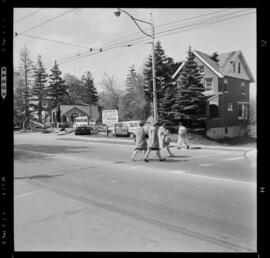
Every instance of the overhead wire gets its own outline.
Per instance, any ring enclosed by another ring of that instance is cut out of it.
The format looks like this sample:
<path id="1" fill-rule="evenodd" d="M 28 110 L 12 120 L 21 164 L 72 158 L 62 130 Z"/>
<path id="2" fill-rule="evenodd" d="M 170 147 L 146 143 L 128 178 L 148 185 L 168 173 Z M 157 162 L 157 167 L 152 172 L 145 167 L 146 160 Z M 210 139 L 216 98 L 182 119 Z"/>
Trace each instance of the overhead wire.
<path id="1" fill-rule="evenodd" d="M 32 13 L 31 13 L 24 17 L 14 22 L 14 24 L 16 24 L 30 17 L 40 11 L 42 10 L 40 9 L 37 10 Z"/>
<path id="2" fill-rule="evenodd" d="M 68 13 L 73 12 L 76 8 L 71 9 L 73 10 L 69 10 L 54 17 L 48 20 L 45 20 L 47 21 L 41 23 L 26 30 L 20 33 L 23 34 L 30 31 L 35 29 L 49 22 L 51 22 L 51 21 L 56 19 Z"/>
<path id="3" fill-rule="evenodd" d="M 179 33 L 185 31 L 196 29 L 203 26 L 214 24 L 218 22 L 225 21 L 229 19 L 242 17 L 242 16 L 251 14 L 251 12 L 248 13 L 240 14 L 238 14 L 230 17 L 224 16 L 217 16 L 213 18 L 215 19 L 204 19 L 202 22 L 201 20 L 193 23 L 191 24 L 187 24 L 183 26 L 175 28 L 168 30 L 162 31 L 155 34 L 160 36 L 158 37 L 167 36 L 173 34 Z M 139 38 L 137 38 L 137 43 L 136 41 L 135 43 L 133 38 L 133 41 L 134 43 L 132 44 L 145 42 L 146 38 L 148 41 L 149 39 L 150 38 L 143 36 Z M 175 30 L 177 30 L 177 32 L 172 33 L 168 34 L 168 33 L 164 35 L 163 33 L 174 31 Z M 67 62 L 74 61 L 80 59 L 80 57 L 70 60 Z M 130 42 L 128 41 L 124 42 L 122 42 L 127 44 Z M 194 25 L 198 25 L 196 26 L 194 28 Z M 140 38 L 142 40 L 138 41 Z M 88 56 L 90 55 L 85 55 Z"/>
<path id="4" fill-rule="evenodd" d="M 157 29 L 155 33 L 156 37 L 160 37 L 167 36 L 185 31 L 192 30 L 196 29 L 203 26 L 208 26 L 215 23 L 225 21 L 229 19 L 241 17 L 245 15 L 249 15 L 250 13 L 240 14 L 246 10 L 246 9 L 234 12 L 228 14 L 224 14 L 210 17 L 196 21 L 195 20 L 201 17 L 208 16 L 206 15 L 220 13 L 228 10 L 229 9 L 219 11 L 188 18 L 184 20 L 180 20 L 160 25 L 156 27 Z M 149 37 L 145 36 L 138 37 L 134 38 L 134 36 L 140 34 L 140 32 L 131 34 L 125 36 L 99 45 L 101 50 L 103 45 L 102 51 L 122 47 L 118 44 L 127 45 L 132 41 L 132 45 L 142 43 L 146 43 L 149 39 Z M 69 62 L 94 54 L 88 52 L 72 55 L 68 57 L 61 58 L 61 60 L 71 59 Z M 24 34 L 23 36 L 41 39 L 54 42 L 83 48 L 88 49 L 88 47 L 71 43 L 64 42 L 53 40 L 46 39 Z M 161 30 L 160 27 L 167 26 L 173 24 L 182 23 L 188 20 L 194 20 L 191 24 L 190 22 L 186 24 L 181 26 L 175 27 L 165 30 Z M 74 11 L 75 7 L 74 9 L 61 14 L 45 22 L 47 23 L 52 20 L 69 12 Z M 131 38 L 123 42 L 119 41 L 122 39 L 129 38 L 130 36 Z M 31 28 L 31 30 L 41 25 L 46 23 L 43 23 L 38 25 Z M 112 43 L 116 41 L 118 43 Z M 96 47 L 95 50 L 99 50 Z M 96 54 L 100 52 L 94 53 Z M 238 13 L 235 15 L 233 14 Z"/>

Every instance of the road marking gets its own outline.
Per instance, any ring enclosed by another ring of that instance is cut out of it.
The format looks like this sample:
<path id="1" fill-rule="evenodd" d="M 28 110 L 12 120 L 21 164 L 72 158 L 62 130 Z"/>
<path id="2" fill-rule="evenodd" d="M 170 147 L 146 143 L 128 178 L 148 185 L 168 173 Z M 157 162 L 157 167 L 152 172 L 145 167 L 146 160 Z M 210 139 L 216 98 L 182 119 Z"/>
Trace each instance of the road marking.
<path id="1" fill-rule="evenodd" d="M 23 197 L 29 195 L 39 192 L 40 191 L 31 191 L 33 192 L 29 192 L 21 194 L 14 196 L 15 199 Z"/>
<path id="2" fill-rule="evenodd" d="M 18 151 L 27 152 L 31 153 L 44 155 L 49 156 L 53 156 L 53 154 L 50 154 L 38 151 L 32 151 L 21 148 L 14 148 L 14 151 Z"/>
<path id="3" fill-rule="evenodd" d="M 193 157 L 194 158 L 198 158 L 211 157 L 221 155 L 226 155 L 227 154 L 228 155 L 230 153 L 226 152 L 222 152 L 220 153 L 206 154 L 199 155 L 195 156 L 197 155 L 191 156 L 191 159 Z"/>
<path id="4" fill-rule="evenodd" d="M 146 167 L 144 166 L 133 166 L 126 169 L 133 169 Z"/>
<path id="5" fill-rule="evenodd" d="M 117 183 L 119 181 L 117 180 L 110 180 L 110 183 Z"/>
<path id="6" fill-rule="evenodd" d="M 186 171 L 173 170 L 174 171 L 170 171 L 170 173 L 177 174 L 184 174 L 185 172 Z"/>
<path id="7" fill-rule="evenodd" d="M 255 183 L 251 182 L 248 182 L 237 180 L 223 178 L 207 176 L 194 174 L 190 174 L 183 171 L 170 171 L 170 173 L 178 174 L 182 176 L 186 176 L 202 178 L 208 180 L 222 181 L 226 182 L 237 183 L 248 184 L 253 185 L 257 183 L 253 182 Z"/>
<path id="8" fill-rule="evenodd" d="M 204 166 L 209 167 L 210 166 L 214 166 L 216 164 L 210 163 L 203 163 L 205 164 L 200 164 L 200 166 Z"/>
<path id="9" fill-rule="evenodd" d="M 241 160 L 245 158 L 241 156 L 242 157 L 237 157 L 227 158 L 219 161 L 230 161 Z"/>

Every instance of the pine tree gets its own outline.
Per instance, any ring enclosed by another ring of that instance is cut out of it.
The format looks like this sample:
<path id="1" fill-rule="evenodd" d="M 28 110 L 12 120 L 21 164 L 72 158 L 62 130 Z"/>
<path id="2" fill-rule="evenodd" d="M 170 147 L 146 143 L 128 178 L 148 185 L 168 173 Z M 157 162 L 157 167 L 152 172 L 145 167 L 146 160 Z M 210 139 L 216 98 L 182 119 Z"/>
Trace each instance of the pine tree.
<path id="1" fill-rule="evenodd" d="M 61 77 L 62 72 L 59 69 L 58 65 L 55 60 L 55 63 L 52 69 L 51 70 L 51 74 L 49 75 L 50 79 L 48 89 L 48 93 L 50 105 L 50 109 L 52 109 L 56 107 L 63 101 L 64 97 L 68 95 L 68 91 L 67 90 L 68 88 L 64 81 Z"/>
<path id="2" fill-rule="evenodd" d="M 47 74 L 43 65 L 42 60 L 40 54 L 37 59 L 37 65 L 34 69 L 34 77 L 35 81 L 33 86 L 32 89 L 31 106 L 33 107 L 34 111 L 37 111 L 38 115 L 38 120 L 41 124 L 42 122 L 42 111 L 45 111 L 48 107 L 47 91 L 46 84 L 48 75 Z"/>
<path id="3" fill-rule="evenodd" d="M 164 97 L 167 85 L 171 83 L 171 77 L 172 65 L 174 64 L 173 59 L 166 56 L 164 51 L 161 45 L 160 41 L 157 41 L 155 47 L 155 60 L 156 82 L 156 90 L 157 94 L 158 110 L 160 109 L 162 104 L 161 101 Z M 145 68 L 143 73 L 145 78 L 145 92 L 146 100 L 148 104 L 153 102 L 153 86 L 152 63 L 152 56 L 149 56 L 148 60 L 145 65 Z"/>
<path id="4" fill-rule="evenodd" d="M 90 71 L 88 71 L 84 73 L 82 77 L 82 83 L 83 89 L 82 98 L 84 103 L 91 104 L 97 104 L 99 99 L 98 96 L 97 91 L 94 85 L 94 80 Z"/>
<path id="5" fill-rule="evenodd" d="M 24 115 L 26 120 L 24 121 L 29 121 L 30 117 L 30 112 L 29 101 L 31 97 L 31 84 L 33 73 L 33 63 L 30 57 L 30 53 L 28 49 L 24 46 L 20 53 L 20 61 L 19 70 L 21 75 L 23 79 L 22 82 L 23 85 L 21 89 L 21 94 L 24 100 L 23 109 Z"/>
<path id="6" fill-rule="evenodd" d="M 190 46 L 187 53 L 188 55 L 186 61 L 181 74 L 180 81 L 180 85 L 176 97 L 176 102 L 173 106 L 173 111 L 177 114 L 175 119 L 180 119 L 182 115 L 184 119 L 191 118 L 194 120 L 199 120 L 204 118 L 206 110 L 205 97 L 203 94 L 204 88 L 201 82 L 202 77 L 199 71 L 198 66 L 195 60 L 195 55 L 191 50 Z"/>
<path id="7" fill-rule="evenodd" d="M 176 102 L 176 98 L 177 88 L 176 84 L 172 83 L 171 83 L 166 86 L 164 96 L 160 101 L 160 106 L 159 111 L 160 115 L 160 119 L 164 120 L 168 120 L 172 122 L 174 122 L 174 116 L 172 111 L 172 107 L 174 106 Z"/>

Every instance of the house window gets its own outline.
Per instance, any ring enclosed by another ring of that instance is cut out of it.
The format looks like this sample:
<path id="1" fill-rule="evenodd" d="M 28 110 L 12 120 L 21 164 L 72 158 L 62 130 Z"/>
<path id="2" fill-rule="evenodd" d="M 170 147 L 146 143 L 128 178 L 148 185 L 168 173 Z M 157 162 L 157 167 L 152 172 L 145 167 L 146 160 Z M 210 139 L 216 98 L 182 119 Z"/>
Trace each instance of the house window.
<path id="1" fill-rule="evenodd" d="M 227 106 L 227 110 L 229 111 L 233 111 L 233 107 L 232 103 L 228 103 Z"/>
<path id="2" fill-rule="evenodd" d="M 228 134 L 228 127 L 225 127 L 225 134 Z"/>
<path id="3" fill-rule="evenodd" d="M 245 95 L 245 84 L 242 80 L 241 85 L 241 94 L 244 95 Z"/>
<path id="4" fill-rule="evenodd" d="M 213 91 L 213 78 L 206 78 L 205 81 L 205 91 Z"/>
<path id="5" fill-rule="evenodd" d="M 236 70 L 235 61 L 231 61 L 232 66 L 233 68 L 233 72 L 237 71 Z"/>
<path id="6" fill-rule="evenodd" d="M 224 79 L 224 92 L 228 92 L 228 80 L 226 79 Z"/>
<path id="7" fill-rule="evenodd" d="M 204 65 L 200 65 L 199 68 L 200 73 L 203 74 L 204 74 Z"/>
<path id="8" fill-rule="evenodd" d="M 248 106 L 249 105 L 245 104 L 240 103 L 238 107 L 238 119 L 245 120 L 249 119 L 248 118 Z"/>
<path id="9" fill-rule="evenodd" d="M 209 117 L 212 118 L 219 118 L 219 108 L 218 106 L 214 104 L 210 104 L 209 107 Z"/>
<path id="10" fill-rule="evenodd" d="M 239 61 L 238 64 L 238 73 L 241 73 L 241 66 Z"/>

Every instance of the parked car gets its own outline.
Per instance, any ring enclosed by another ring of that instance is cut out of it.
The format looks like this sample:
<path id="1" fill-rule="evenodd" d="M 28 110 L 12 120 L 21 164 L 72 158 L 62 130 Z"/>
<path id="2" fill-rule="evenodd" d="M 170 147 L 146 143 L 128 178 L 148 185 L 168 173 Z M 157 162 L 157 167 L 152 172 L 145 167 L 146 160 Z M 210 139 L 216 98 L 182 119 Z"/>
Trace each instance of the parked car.
<path id="1" fill-rule="evenodd" d="M 92 131 L 92 128 L 89 124 L 88 117 L 84 116 L 80 116 L 82 117 L 76 117 L 74 127 L 74 133 L 75 135 L 82 134 L 88 134 L 90 135 Z"/>

